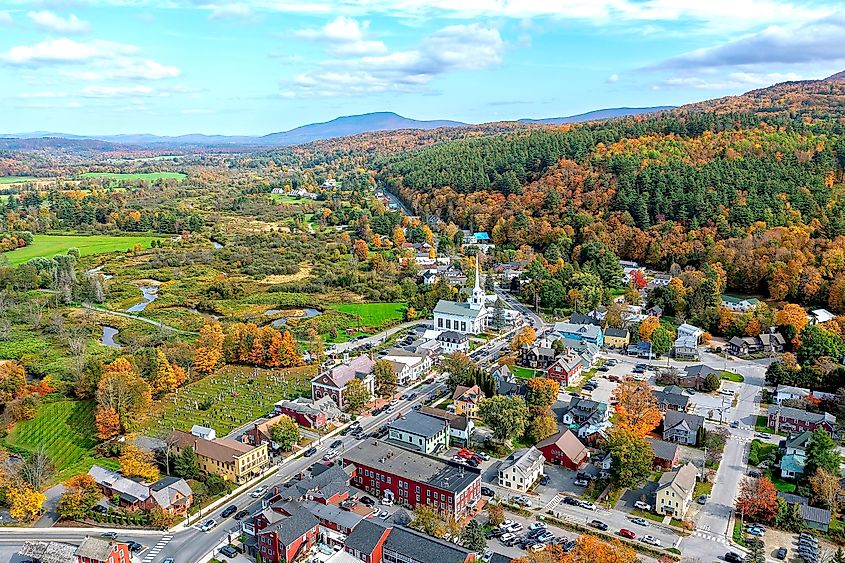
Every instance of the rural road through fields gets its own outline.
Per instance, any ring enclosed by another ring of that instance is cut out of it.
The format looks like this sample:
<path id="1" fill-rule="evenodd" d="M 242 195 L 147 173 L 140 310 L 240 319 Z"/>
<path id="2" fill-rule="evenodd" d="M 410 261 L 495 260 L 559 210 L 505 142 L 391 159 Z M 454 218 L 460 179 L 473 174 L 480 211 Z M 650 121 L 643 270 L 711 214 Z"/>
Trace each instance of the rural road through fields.
<path id="1" fill-rule="evenodd" d="M 335 353 L 342 353 L 362 347 L 371 342 L 374 346 L 381 343 L 386 339 L 399 332 L 406 329 L 418 326 L 425 326 L 425 328 L 432 328 L 433 322 L 429 320 L 419 320 L 406 322 L 368 337 L 358 340 L 352 340 L 345 342 L 335 344 L 332 348 Z"/>
<path id="2" fill-rule="evenodd" d="M 143 322 L 161 328 L 182 334 L 199 334 L 193 332 L 181 330 L 151 319 L 139 316 L 94 306 L 83 302 L 82 307 L 89 310 L 135 320 Z"/>

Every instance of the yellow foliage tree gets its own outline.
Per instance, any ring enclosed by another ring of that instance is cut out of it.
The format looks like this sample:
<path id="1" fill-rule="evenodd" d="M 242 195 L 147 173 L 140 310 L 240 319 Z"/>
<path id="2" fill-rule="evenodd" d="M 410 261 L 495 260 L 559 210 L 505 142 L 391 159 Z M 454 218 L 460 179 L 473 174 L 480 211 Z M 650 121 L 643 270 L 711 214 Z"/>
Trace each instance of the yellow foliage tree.
<path id="1" fill-rule="evenodd" d="M 523 346 L 532 344 L 537 338 L 535 330 L 530 326 L 525 326 L 520 332 L 515 335 L 511 341 L 510 346 L 512 350 L 516 351 L 522 348 Z"/>
<path id="2" fill-rule="evenodd" d="M 125 477 L 138 477 L 149 482 L 153 482 L 159 480 L 159 472 L 155 462 L 154 455 L 150 452 L 145 451 L 131 445 L 125 447 L 119 459 L 121 471 Z"/>
<path id="3" fill-rule="evenodd" d="M 649 384 L 645 382 L 637 381 L 631 378 L 626 378 L 616 389 L 613 394 L 614 400 L 618 402 L 615 407 L 617 418 L 614 425 L 640 436 L 645 436 L 659 424 L 662 418 L 655 396 Z"/>
<path id="4" fill-rule="evenodd" d="M 201 329 L 196 348 L 194 362 L 194 369 L 201 374 L 205 375 L 210 374 L 221 359 L 223 354 L 224 333 L 220 324 L 216 322 L 212 322 L 204 325 Z"/>
<path id="5" fill-rule="evenodd" d="M 46 499 L 45 495 L 40 492 L 33 489 L 28 484 L 20 484 L 8 489 L 6 494 L 10 507 L 10 513 L 12 517 L 22 521 L 30 521 L 36 518 L 41 512 L 42 506 Z"/>
<path id="6" fill-rule="evenodd" d="M 652 332 L 657 328 L 660 324 L 659 318 L 652 316 L 647 316 L 641 323 L 639 329 L 639 333 L 641 341 L 649 342 L 651 337 Z"/>
<path id="7" fill-rule="evenodd" d="M 799 305 L 790 303 L 786 305 L 776 313 L 776 323 L 779 325 L 792 325 L 798 334 L 806 325 L 808 323 L 807 314 L 803 307 Z"/>

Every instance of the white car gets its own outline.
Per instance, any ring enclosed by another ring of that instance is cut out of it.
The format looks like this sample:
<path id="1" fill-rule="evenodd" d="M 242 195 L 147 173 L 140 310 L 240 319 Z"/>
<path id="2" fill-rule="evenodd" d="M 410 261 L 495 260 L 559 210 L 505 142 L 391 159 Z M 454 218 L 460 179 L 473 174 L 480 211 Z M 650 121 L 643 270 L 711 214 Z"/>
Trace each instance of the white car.
<path id="1" fill-rule="evenodd" d="M 547 525 L 543 522 L 535 522 L 530 525 L 528 529 L 532 531 L 535 530 L 541 529 L 545 529 Z"/>
<path id="2" fill-rule="evenodd" d="M 509 526 L 513 524 L 513 521 L 506 519 L 507 520 L 503 520 L 501 524 L 500 523 L 499 528 L 503 529 L 507 529 Z"/>
<path id="3" fill-rule="evenodd" d="M 634 504 L 635 508 L 637 508 L 646 511 L 648 511 L 652 508 L 649 504 L 642 501 L 636 501 Z"/>
<path id="4" fill-rule="evenodd" d="M 503 543 L 504 543 L 515 537 L 514 534 L 510 533 L 506 533 L 499 537 L 499 540 Z"/>
<path id="5" fill-rule="evenodd" d="M 642 543 L 646 543 L 655 546 L 660 546 L 661 544 L 660 540 L 650 535 L 646 535 L 641 538 Z"/>
<path id="6" fill-rule="evenodd" d="M 518 522 L 514 522 L 506 529 L 510 532 L 515 533 L 523 530 L 523 528 L 524 528 L 522 524 Z"/>
<path id="7" fill-rule="evenodd" d="M 650 526 L 649 521 L 643 518 L 637 517 L 631 519 L 631 522 L 638 525 L 645 527 L 649 527 Z"/>
<path id="8" fill-rule="evenodd" d="M 590 502 L 582 501 L 581 501 L 579 505 L 581 507 L 585 509 L 591 510 L 595 510 L 596 509 L 596 505 Z"/>
<path id="9" fill-rule="evenodd" d="M 215 527 L 217 523 L 215 519 L 211 519 L 203 523 L 204 524 L 200 527 L 200 531 L 207 532 Z"/>
<path id="10" fill-rule="evenodd" d="M 577 486 L 581 486 L 585 487 L 589 485 L 589 481 L 585 479 L 576 479 L 573 484 Z"/>
<path id="11" fill-rule="evenodd" d="M 260 486 L 249 495 L 253 498 L 257 498 L 261 496 L 267 490 L 267 486 Z"/>
<path id="12" fill-rule="evenodd" d="M 392 506 L 394 503 L 391 497 L 385 497 L 381 499 L 381 505 L 386 506 Z"/>
<path id="13" fill-rule="evenodd" d="M 327 450 L 323 457 L 323 459 L 327 461 L 331 461 L 337 457 L 339 453 L 338 451 L 330 448 L 331 449 Z"/>

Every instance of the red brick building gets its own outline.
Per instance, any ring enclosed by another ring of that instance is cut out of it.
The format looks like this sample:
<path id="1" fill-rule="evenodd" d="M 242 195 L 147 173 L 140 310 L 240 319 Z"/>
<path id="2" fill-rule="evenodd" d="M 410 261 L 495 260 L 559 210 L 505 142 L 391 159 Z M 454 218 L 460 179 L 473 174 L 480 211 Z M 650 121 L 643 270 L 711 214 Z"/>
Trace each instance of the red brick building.
<path id="1" fill-rule="evenodd" d="M 583 368 L 583 361 L 574 349 L 570 348 L 555 360 L 546 371 L 546 376 L 560 383 L 561 387 L 571 386 L 580 379 Z"/>
<path id="2" fill-rule="evenodd" d="M 290 515 L 268 509 L 257 515 L 253 518 L 258 552 L 260 552 L 262 561 L 276 563 L 291 563 L 310 550 L 317 541 L 319 521 L 315 516 L 305 509 L 294 510 Z"/>
<path id="3" fill-rule="evenodd" d="M 541 451 L 546 460 L 552 463 L 561 465 L 572 470 L 578 470 L 588 461 L 589 453 L 585 446 L 571 430 L 567 429 L 537 443 L 535 447 Z"/>
<path id="4" fill-rule="evenodd" d="M 783 431 L 792 434 L 797 434 L 807 431 L 813 431 L 818 428 L 823 428 L 829 433 L 833 433 L 836 423 L 836 417 L 828 413 L 815 413 L 791 407 L 785 407 L 778 405 L 770 405 L 767 412 L 768 423 L 767 426 L 777 432 Z"/>
<path id="5" fill-rule="evenodd" d="M 440 513 L 458 519 L 472 511 L 480 497 L 481 480 L 479 471 L 474 469 L 417 453 L 377 440 L 370 440 L 360 444 L 344 454 L 343 462 L 345 466 L 353 465 L 352 483 L 379 498 L 388 497 L 398 504 L 412 508 L 422 505 L 432 507 Z"/>
<path id="6" fill-rule="evenodd" d="M 679 464 L 679 452 L 677 444 L 650 438 L 646 438 L 651 448 L 653 455 L 653 467 L 665 470 L 670 470 Z"/>
<path id="7" fill-rule="evenodd" d="M 127 545 L 115 542 L 110 542 L 97 538 L 86 537 L 81 544 L 76 550 L 77 563 L 127 563 L 131 561 L 131 553 Z"/>

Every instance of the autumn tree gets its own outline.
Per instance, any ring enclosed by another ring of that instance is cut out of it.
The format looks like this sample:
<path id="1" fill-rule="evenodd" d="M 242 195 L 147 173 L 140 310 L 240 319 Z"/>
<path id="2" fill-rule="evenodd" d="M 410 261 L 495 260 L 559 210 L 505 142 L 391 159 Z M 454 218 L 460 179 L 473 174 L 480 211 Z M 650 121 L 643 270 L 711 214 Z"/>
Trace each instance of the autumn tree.
<path id="1" fill-rule="evenodd" d="M 395 392 L 398 382 L 397 377 L 389 361 L 382 359 L 374 363 L 374 374 L 376 390 L 377 395 L 384 397 L 389 397 Z"/>
<path id="2" fill-rule="evenodd" d="M 65 492 L 61 497 L 57 509 L 58 514 L 64 518 L 79 520 L 83 519 L 91 508 L 95 505 L 101 496 L 99 487 L 92 477 L 87 474 L 81 474 L 70 479 L 64 483 Z"/>
<path id="3" fill-rule="evenodd" d="M 113 362 L 104 366 L 102 376 L 99 381 L 96 394 L 98 410 L 111 409 L 119 415 L 121 431 L 126 431 L 134 422 L 139 414 L 145 411 L 152 402 L 149 384 L 137 375 L 134 368 L 127 358 L 119 357 Z"/>
<path id="4" fill-rule="evenodd" d="M 300 439 L 300 431 L 298 426 L 290 416 L 285 415 L 281 415 L 278 421 L 271 427 L 271 436 L 273 440 L 282 451 L 291 451 L 293 447 Z"/>
<path id="5" fill-rule="evenodd" d="M 807 325 L 808 321 L 806 311 L 800 305 L 789 303 L 777 312 L 775 316 L 776 322 L 779 326 L 789 326 L 793 327 L 796 333 L 800 333 L 803 328 Z"/>
<path id="6" fill-rule="evenodd" d="M 557 433 L 558 429 L 556 419 L 551 414 L 543 413 L 534 416 L 528 426 L 526 432 L 526 436 L 531 442 L 536 443 Z"/>
<path id="7" fill-rule="evenodd" d="M 216 322 L 211 322 L 204 325 L 200 330 L 200 335 L 196 342 L 197 346 L 195 353 L 194 364 L 194 369 L 199 373 L 205 375 L 211 374 L 216 366 L 217 366 L 223 355 L 224 334 L 221 325 Z"/>
<path id="8" fill-rule="evenodd" d="M 648 316 L 641 322 L 639 328 L 639 332 L 640 340 L 647 342 L 651 342 L 651 336 L 654 331 L 660 324 L 659 318 L 654 316 Z"/>
<path id="9" fill-rule="evenodd" d="M 479 417 L 485 425 L 493 431 L 493 439 L 500 444 L 505 444 L 512 438 L 523 434 L 528 423 L 529 411 L 522 397 L 512 397 L 497 395 L 482 402 L 479 408 Z"/>
<path id="10" fill-rule="evenodd" d="M 429 506 L 420 504 L 413 511 L 413 519 L 410 526 L 431 536 L 438 537 L 443 536 L 444 523 L 440 518 L 436 510 Z"/>
<path id="11" fill-rule="evenodd" d="M 24 368 L 18 363 L 14 361 L 2 361 L 0 364 L 0 402 L 6 403 L 19 396 L 23 393 L 26 387 L 26 376 Z"/>
<path id="12" fill-rule="evenodd" d="M 367 260 L 369 253 L 368 245 L 365 241 L 357 238 L 353 244 L 353 253 L 356 259 L 357 259 L 361 262 L 365 262 Z"/>
<path id="13" fill-rule="evenodd" d="M 504 520 L 505 512 L 504 514 L 504 509 L 501 504 L 488 504 L 487 507 L 488 520 L 488 524 L 493 527 L 499 526 Z"/>
<path id="14" fill-rule="evenodd" d="M 406 241 L 404 231 L 401 226 L 396 226 L 393 230 L 392 234 L 393 240 L 394 245 L 398 247 L 402 246 Z"/>
<path id="15" fill-rule="evenodd" d="M 607 439 L 607 446 L 612 458 L 612 464 L 611 473 L 614 484 L 618 487 L 631 487 L 642 481 L 651 471 L 653 464 L 653 453 L 651 447 L 642 435 L 633 431 L 628 426 L 621 426 L 617 424 L 612 427 Z"/>
<path id="16" fill-rule="evenodd" d="M 594 562 L 609 563 L 636 563 L 638 560 L 636 551 L 632 547 L 627 547 L 617 540 L 606 542 L 591 534 L 583 534 L 578 537 L 574 550 L 556 560 L 562 563 L 590 563 Z"/>
<path id="17" fill-rule="evenodd" d="M 97 408 L 95 416 L 95 425 L 98 435 L 101 440 L 107 440 L 120 434 L 121 429 L 120 418 L 116 410 L 110 407 Z"/>
<path id="18" fill-rule="evenodd" d="M 19 520 L 28 522 L 40 515 L 43 504 L 46 499 L 45 495 L 27 484 L 22 483 L 10 487 L 6 492 L 6 500 L 10 507 L 10 515 L 14 518 Z"/>
<path id="19" fill-rule="evenodd" d="M 184 383 L 186 375 L 184 371 L 180 366 L 170 363 L 164 352 L 160 348 L 155 351 L 156 356 L 155 369 L 151 381 L 152 392 L 157 393 L 165 393 L 173 391 Z"/>
<path id="20" fill-rule="evenodd" d="M 740 491 L 736 501 L 736 510 L 744 519 L 754 522 L 771 522 L 777 514 L 778 509 L 777 496 L 777 490 L 771 481 L 765 477 L 758 479 L 744 479 L 740 487 Z"/>
<path id="21" fill-rule="evenodd" d="M 560 386 L 558 382 L 548 378 L 538 377 L 527 380 L 526 387 L 526 403 L 531 413 L 536 415 L 546 413 L 557 399 L 560 390 Z"/>
<path id="22" fill-rule="evenodd" d="M 837 500 L 843 491 L 840 479 L 838 474 L 833 474 L 823 467 L 819 467 L 816 471 L 809 479 L 812 494 L 814 501 L 824 506 L 828 507 L 835 516 L 837 510 L 838 504 Z"/>
<path id="23" fill-rule="evenodd" d="M 122 474 L 127 477 L 138 477 L 149 482 L 153 482 L 159 480 L 159 471 L 155 463 L 155 458 L 152 453 L 141 449 L 132 445 L 126 445 L 119 459 Z"/>
<path id="24" fill-rule="evenodd" d="M 626 378 L 613 392 L 613 398 L 617 403 L 615 407 L 617 418 L 614 425 L 628 430 L 639 436 L 645 436 L 660 424 L 662 417 L 656 398 L 648 382 L 637 381 L 632 378 Z"/>
<path id="25" fill-rule="evenodd" d="M 515 351 L 519 350 L 524 346 L 531 345 L 537 338 L 534 328 L 530 326 L 526 326 L 513 337 L 510 343 L 510 348 Z"/>
<path id="26" fill-rule="evenodd" d="M 343 392 L 344 402 L 347 408 L 351 412 L 358 412 L 370 401 L 371 395 L 365 384 L 359 378 L 352 378 L 345 386 Z"/>
<path id="27" fill-rule="evenodd" d="M 841 458 L 836 443 L 828 432 L 823 428 L 820 427 L 813 431 L 811 438 L 806 448 L 807 462 L 805 468 L 806 475 L 814 475 L 819 469 L 824 469 L 832 475 L 839 476 L 839 470 L 841 462 Z"/>

